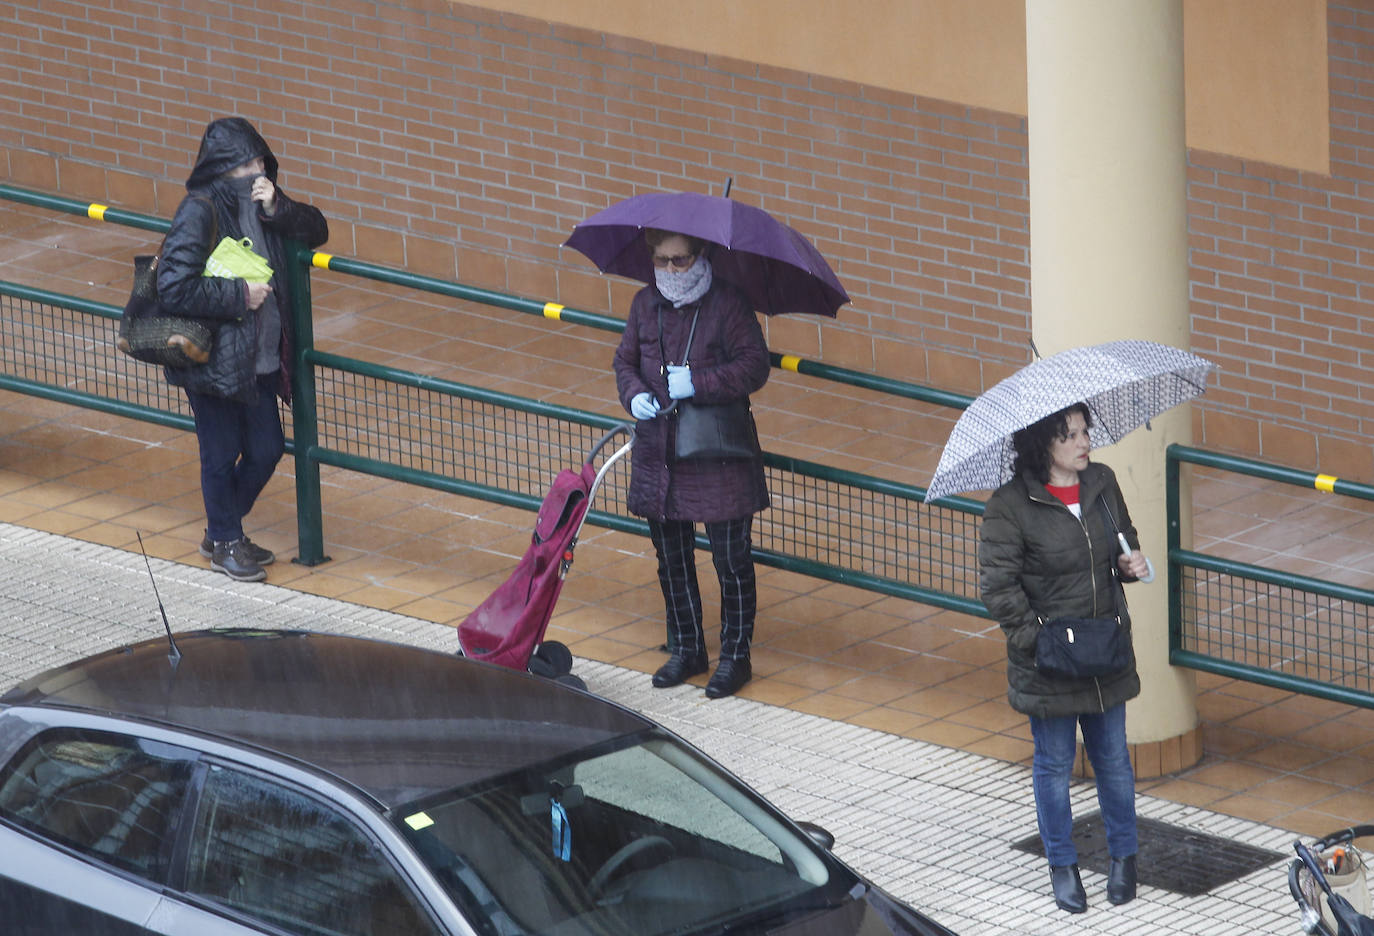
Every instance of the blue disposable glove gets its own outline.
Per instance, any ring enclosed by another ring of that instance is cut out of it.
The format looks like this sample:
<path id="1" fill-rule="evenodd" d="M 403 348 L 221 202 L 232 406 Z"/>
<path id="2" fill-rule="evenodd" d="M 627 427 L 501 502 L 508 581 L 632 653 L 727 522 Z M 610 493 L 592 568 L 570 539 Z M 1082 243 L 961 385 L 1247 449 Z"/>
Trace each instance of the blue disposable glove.
<path id="1" fill-rule="evenodd" d="M 631 414 L 638 420 L 647 420 L 655 418 L 659 413 L 660 405 L 651 393 L 646 391 L 638 394 L 631 399 L 630 410 Z"/>
<path id="2" fill-rule="evenodd" d="M 669 394 L 670 398 L 675 400 L 692 397 L 695 392 L 691 376 L 689 365 L 667 365 L 666 369 Z"/>

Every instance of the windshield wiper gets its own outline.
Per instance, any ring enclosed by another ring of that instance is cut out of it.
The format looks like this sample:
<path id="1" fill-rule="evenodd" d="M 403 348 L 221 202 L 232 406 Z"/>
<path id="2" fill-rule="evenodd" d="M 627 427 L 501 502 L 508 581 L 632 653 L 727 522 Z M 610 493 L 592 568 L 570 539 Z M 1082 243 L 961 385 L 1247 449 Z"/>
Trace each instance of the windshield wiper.
<path id="1" fill-rule="evenodd" d="M 712 931 L 722 936 L 766 929 L 772 925 L 839 908 L 852 898 L 854 894 L 850 893 L 841 899 L 826 898 L 802 902 L 785 902 L 762 908 L 724 922 Z"/>

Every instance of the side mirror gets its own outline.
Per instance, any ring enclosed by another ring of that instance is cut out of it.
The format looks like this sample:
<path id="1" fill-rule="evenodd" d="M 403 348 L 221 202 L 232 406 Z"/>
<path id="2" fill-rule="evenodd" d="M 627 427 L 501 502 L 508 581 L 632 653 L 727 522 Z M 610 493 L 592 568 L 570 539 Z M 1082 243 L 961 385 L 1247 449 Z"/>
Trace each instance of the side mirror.
<path id="1" fill-rule="evenodd" d="M 834 847 L 835 837 L 825 829 L 813 823 L 805 821 L 800 821 L 795 824 L 816 844 L 828 851 Z"/>

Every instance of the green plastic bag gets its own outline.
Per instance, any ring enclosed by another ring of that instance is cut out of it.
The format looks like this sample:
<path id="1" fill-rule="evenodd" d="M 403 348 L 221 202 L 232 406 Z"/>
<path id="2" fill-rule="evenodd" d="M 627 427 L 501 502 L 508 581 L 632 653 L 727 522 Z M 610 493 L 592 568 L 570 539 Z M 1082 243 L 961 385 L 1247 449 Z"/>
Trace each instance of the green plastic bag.
<path id="1" fill-rule="evenodd" d="M 264 259 L 253 251 L 251 239 L 245 237 L 238 241 L 226 235 L 207 259 L 203 275 L 209 277 L 217 277 L 241 279 L 251 282 L 267 283 L 274 272 Z"/>

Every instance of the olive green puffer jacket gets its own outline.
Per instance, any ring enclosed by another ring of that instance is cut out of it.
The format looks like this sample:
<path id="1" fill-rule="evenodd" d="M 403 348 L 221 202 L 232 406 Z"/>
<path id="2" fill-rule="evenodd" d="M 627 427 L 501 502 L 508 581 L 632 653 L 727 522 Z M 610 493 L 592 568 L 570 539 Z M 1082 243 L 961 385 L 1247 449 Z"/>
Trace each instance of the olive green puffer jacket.
<path id="1" fill-rule="evenodd" d="M 1105 711 L 1137 695 L 1141 688 L 1134 661 L 1124 672 L 1100 679 L 1068 680 L 1047 678 L 1035 669 L 1035 649 L 1040 617 L 1109 617 L 1119 609 L 1128 632 L 1130 619 L 1120 582 L 1114 571 L 1119 548 L 1111 521 L 1102 509 L 1102 497 L 1131 546 L 1138 550 L 1138 539 L 1112 469 L 1093 462 L 1079 474 L 1082 521 L 1031 476 L 1023 474 L 1002 485 L 988 500 L 980 529 L 980 587 L 982 600 L 1007 635 L 1009 702 L 1015 711 L 1043 718 Z"/>

